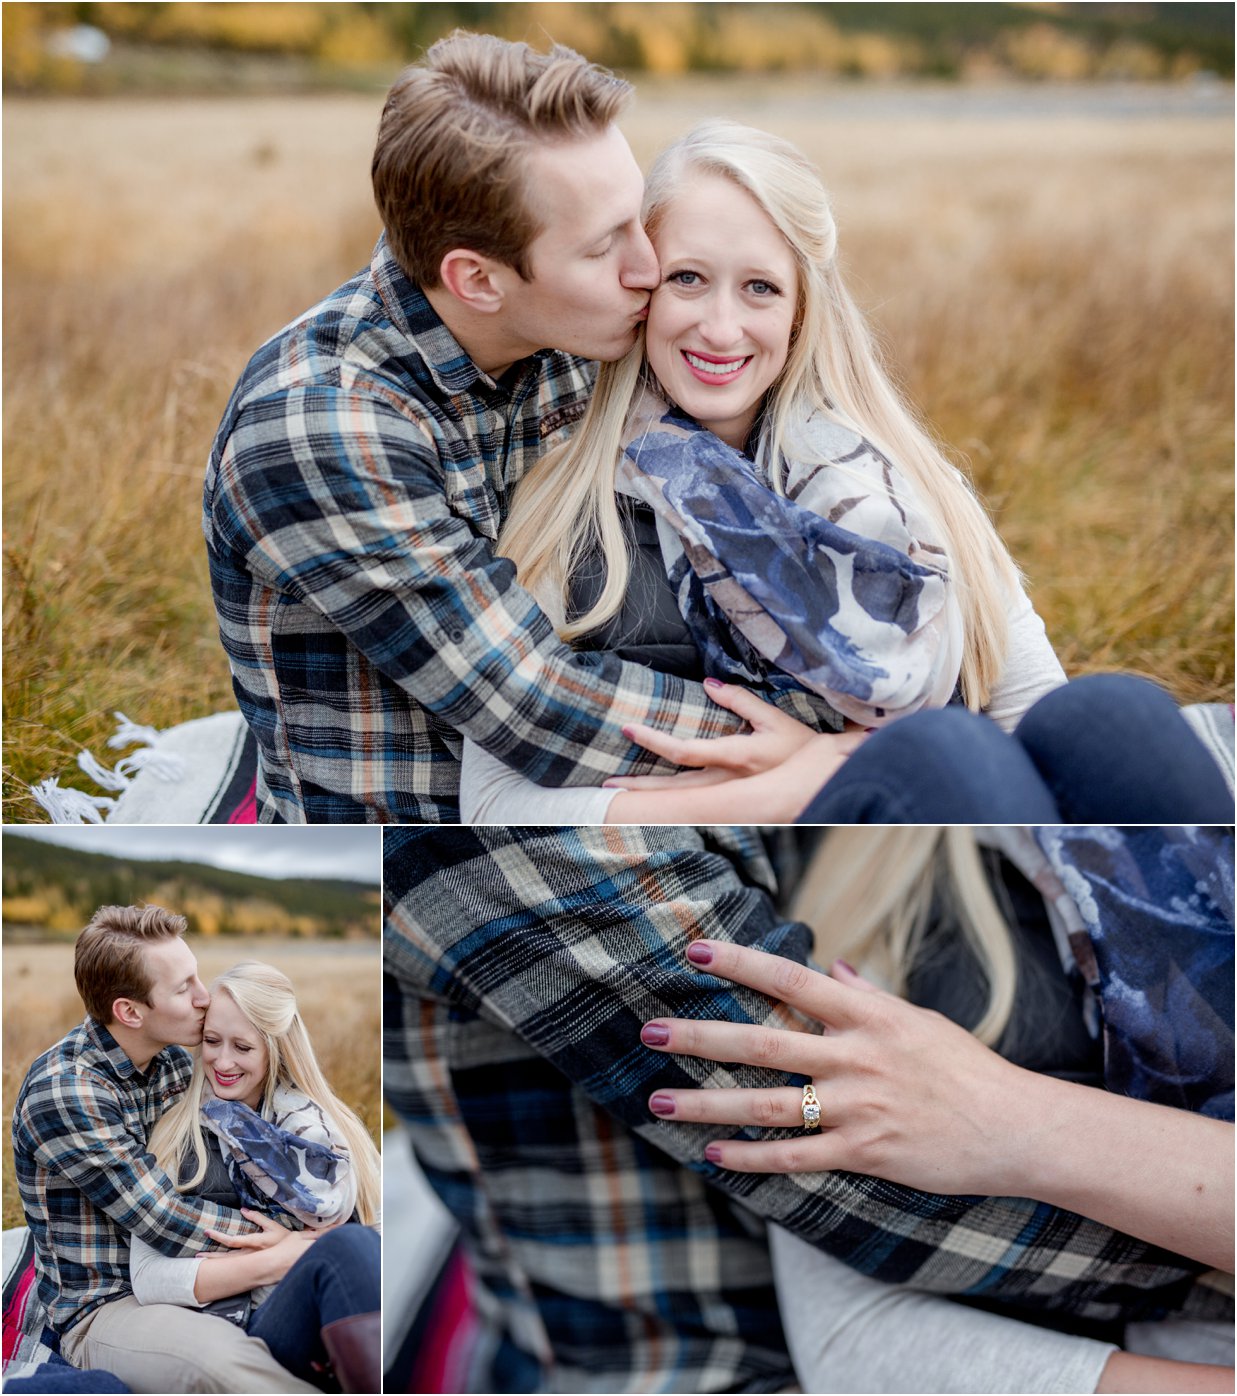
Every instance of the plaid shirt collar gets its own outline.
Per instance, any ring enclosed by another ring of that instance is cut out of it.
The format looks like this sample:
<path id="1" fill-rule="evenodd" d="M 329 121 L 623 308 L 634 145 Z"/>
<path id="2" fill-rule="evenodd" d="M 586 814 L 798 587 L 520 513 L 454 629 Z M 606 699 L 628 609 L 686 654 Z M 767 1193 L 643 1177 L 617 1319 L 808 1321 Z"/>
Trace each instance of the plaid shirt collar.
<path id="1" fill-rule="evenodd" d="M 539 350 L 522 362 L 525 366 L 514 380 L 503 385 L 479 368 L 442 320 L 420 287 L 409 279 L 397 262 L 384 232 L 376 244 L 370 263 L 371 276 L 386 313 L 394 327 L 408 337 L 437 387 L 450 397 L 468 393 L 511 395 L 528 374 L 539 372 L 555 353 L 551 350 Z"/>
<path id="2" fill-rule="evenodd" d="M 162 1050 L 154 1057 L 144 1070 L 140 1070 L 132 1061 L 105 1026 L 88 1015 L 76 1031 L 97 1052 L 112 1073 L 121 1080 L 126 1082 L 133 1080 L 140 1084 L 146 1083 L 165 1058 Z"/>

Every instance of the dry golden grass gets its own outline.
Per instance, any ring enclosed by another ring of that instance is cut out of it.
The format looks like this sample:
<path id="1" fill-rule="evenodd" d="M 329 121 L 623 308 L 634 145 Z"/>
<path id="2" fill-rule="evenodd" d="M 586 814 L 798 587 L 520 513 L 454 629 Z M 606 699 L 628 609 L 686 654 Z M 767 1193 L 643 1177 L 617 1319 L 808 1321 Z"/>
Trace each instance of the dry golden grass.
<path id="1" fill-rule="evenodd" d="M 380 1080 L 380 954 L 378 944 L 336 943 L 331 946 L 271 938 L 232 943 L 207 942 L 198 937 L 193 944 L 203 979 L 209 980 L 241 959 L 260 959 L 279 966 L 291 978 L 321 1066 L 336 1093 L 359 1114 L 380 1147 L 381 1117 Z M 72 978 L 72 943 L 25 943 L 6 940 L 4 947 L 3 1000 L 3 1100 L 5 1125 L 3 1226 L 23 1223 L 13 1175 L 9 1124 L 18 1091 L 31 1063 L 85 1015 Z"/>
<path id="2" fill-rule="evenodd" d="M 993 120 L 865 114 L 856 106 L 822 120 L 811 87 L 735 81 L 647 83 L 627 128 L 641 160 L 703 115 L 722 113 L 787 134 L 813 155 L 835 192 L 845 264 L 910 394 L 942 438 L 967 459 L 1021 565 L 1069 672 L 1128 668 L 1158 678 L 1182 701 L 1232 698 L 1233 137 L 1231 116 L 1118 119 L 1099 116 Z M 42 819 L 25 783 L 72 769 L 79 746 L 101 750 L 116 708 L 160 727 L 231 704 L 227 667 L 216 637 L 200 529 L 200 478 L 214 427 L 245 359 L 264 338 L 364 263 L 377 228 L 366 180 L 379 99 L 328 97 L 254 101 L 7 102 L 5 128 L 6 819 Z"/>

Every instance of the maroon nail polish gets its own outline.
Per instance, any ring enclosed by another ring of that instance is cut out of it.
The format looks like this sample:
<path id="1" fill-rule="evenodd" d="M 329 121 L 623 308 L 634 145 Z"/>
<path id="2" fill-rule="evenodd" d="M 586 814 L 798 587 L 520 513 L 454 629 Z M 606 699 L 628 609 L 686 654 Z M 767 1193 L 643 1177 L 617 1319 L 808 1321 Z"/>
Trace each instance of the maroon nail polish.
<path id="1" fill-rule="evenodd" d="M 709 965 L 715 956 L 712 947 L 702 942 L 694 942 L 687 947 L 686 954 L 688 960 L 697 965 Z"/>
<path id="2" fill-rule="evenodd" d="M 722 1162 L 722 1153 L 721 1146 L 717 1144 L 709 1144 L 705 1150 L 705 1156 L 708 1161 L 718 1164 Z"/>
<path id="3" fill-rule="evenodd" d="M 849 974 L 854 977 L 859 977 L 857 971 L 847 962 L 841 959 L 839 959 L 835 962 L 842 967 Z"/>
<path id="4" fill-rule="evenodd" d="M 649 1102 L 649 1109 L 658 1116 L 672 1116 L 675 1111 L 675 1102 L 673 1098 L 666 1094 L 659 1093 L 652 1096 Z"/>
<path id="5" fill-rule="evenodd" d="M 670 1040 L 670 1031 L 668 1027 L 654 1023 L 645 1026 L 642 1030 L 641 1039 L 646 1045 L 655 1046 L 665 1046 Z"/>
<path id="6" fill-rule="evenodd" d="M 722 681 L 712 677 L 708 677 L 703 680 L 704 687 L 717 689 L 723 686 Z"/>

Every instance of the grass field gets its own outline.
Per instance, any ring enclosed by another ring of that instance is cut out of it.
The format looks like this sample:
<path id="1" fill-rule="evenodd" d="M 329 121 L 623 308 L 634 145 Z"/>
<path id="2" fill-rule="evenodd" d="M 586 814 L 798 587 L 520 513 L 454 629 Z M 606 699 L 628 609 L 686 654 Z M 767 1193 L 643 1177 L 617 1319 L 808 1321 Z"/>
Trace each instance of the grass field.
<path id="1" fill-rule="evenodd" d="M 327 947 L 291 940 L 250 940 L 234 945 L 197 940 L 193 946 L 206 982 L 241 959 L 261 959 L 278 966 L 292 979 L 305 1022 L 324 1072 L 338 1095 L 357 1112 L 380 1144 L 380 979 L 378 946 L 343 942 Z M 3 980 L 3 1098 L 5 1129 L 3 1196 L 3 1223 L 6 1228 L 23 1222 L 13 1176 L 9 1124 L 18 1091 L 31 1062 L 85 1015 L 72 978 L 72 944 L 16 943 L 5 938 Z"/>
<path id="2" fill-rule="evenodd" d="M 1157 678 L 1181 701 L 1233 698 L 1233 138 L 1231 96 L 1212 114 L 1117 114 L 1111 103 L 1023 114 L 1016 96 L 994 117 L 938 97 L 918 111 L 897 99 L 832 105 L 803 84 L 704 81 L 648 84 L 626 128 L 641 161 L 700 116 L 722 113 L 787 134 L 816 158 L 835 194 L 845 263 L 907 389 L 943 440 L 967 461 L 1030 585 L 1069 673 L 1128 668 Z M 200 528 L 200 479 L 212 434 L 235 378 L 256 345 L 366 261 L 377 227 L 366 179 L 380 98 L 330 97 L 247 100 L 5 102 L 5 819 L 42 820 L 26 783 L 72 770 L 80 746 L 102 753 L 115 708 L 160 727 L 231 705 L 227 666 L 216 635 Z"/>

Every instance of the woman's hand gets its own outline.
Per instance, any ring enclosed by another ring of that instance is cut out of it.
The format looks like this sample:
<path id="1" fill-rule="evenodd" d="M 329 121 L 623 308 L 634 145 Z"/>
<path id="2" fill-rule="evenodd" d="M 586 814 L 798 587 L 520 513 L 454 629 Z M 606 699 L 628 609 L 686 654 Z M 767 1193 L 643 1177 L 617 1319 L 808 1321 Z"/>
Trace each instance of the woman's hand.
<path id="1" fill-rule="evenodd" d="M 814 730 L 743 687 L 706 678 L 704 688 L 713 701 L 745 720 L 752 729 L 749 733 L 713 738 L 678 739 L 639 723 L 622 729 L 628 739 L 679 766 L 718 770 L 731 775 L 750 776 L 780 766 L 818 735 Z M 658 783 L 674 777 L 643 777 L 617 777 L 605 782 L 606 787 L 630 789 L 663 789 Z"/>
<path id="2" fill-rule="evenodd" d="M 292 1233 L 278 1222 L 258 1211 L 241 1207 L 241 1214 L 259 1229 L 252 1232 L 236 1235 L 207 1228 L 206 1233 L 211 1239 L 231 1250 L 245 1250 L 254 1251 L 267 1249 L 279 1244 L 285 1238 Z"/>
<path id="3" fill-rule="evenodd" d="M 606 782 L 607 787 L 620 790 L 607 808 L 605 823 L 793 823 L 848 757 L 867 737 L 866 732 L 813 734 L 805 745 L 796 748 L 781 764 L 751 776 L 734 775 L 724 769 L 685 770 L 671 776 L 617 777 Z M 706 746 L 751 740 L 747 737 L 730 737 L 701 742 Z"/>
<path id="4" fill-rule="evenodd" d="M 933 1192 L 1021 1195 L 1019 1126 L 1026 1113 L 1034 1112 L 1040 1078 L 1008 1063 L 948 1019 L 880 991 L 838 961 L 833 979 L 781 957 L 720 942 L 696 941 L 687 953 L 696 966 L 789 1004 L 826 1025 L 824 1035 L 727 1023 L 661 1019 L 644 1026 L 644 1043 L 670 1053 L 766 1067 L 812 1078 L 822 1110 L 822 1128 L 792 1139 L 758 1142 L 724 1140 L 709 1144 L 706 1156 L 732 1172 L 855 1171 Z M 653 1114 L 685 1122 L 803 1129 L 801 1087 L 766 1089 L 659 1090 L 649 1100 Z"/>
<path id="5" fill-rule="evenodd" d="M 258 1212 L 242 1209 L 243 1214 L 261 1228 L 259 1233 L 246 1236 L 232 1236 L 211 1231 L 207 1233 L 229 1249 L 210 1253 L 203 1256 L 195 1274 L 194 1295 L 202 1303 L 239 1294 L 261 1285 L 277 1284 L 325 1231 L 331 1229 L 292 1231 Z"/>
<path id="6" fill-rule="evenodd" d="M 707 1158 L 739 1172 L 855 1171 L 927 1191 L 1027 1197 L 1072 1211 L 1222 1270 L 1231 1270 L 1234 1244 L 1234 1129 L 1230 1123 L 1031 1072 L 1006 1061 L 944 1017 L 880 991 L 838 960 L 831 978 L 784 958 L 720 942 L 696 941 L 687 950 L 693 964 L 791 1005 L 824 1024 L 824 1035 L 718 1022 L 655 1020 L 641 1031 L 646 1045 L 671 1053 L 760 1066 L 811 1077 L 822 1111 L 821 1128 L 810 1132 L 803 1127 L 801 1088 L 657 1091 L 649 1100 L 653 1114 L 676 1121 L 800 1129 L 798 1138 L 763 1142 L 724 1140 L 707 1145 Z"/>

